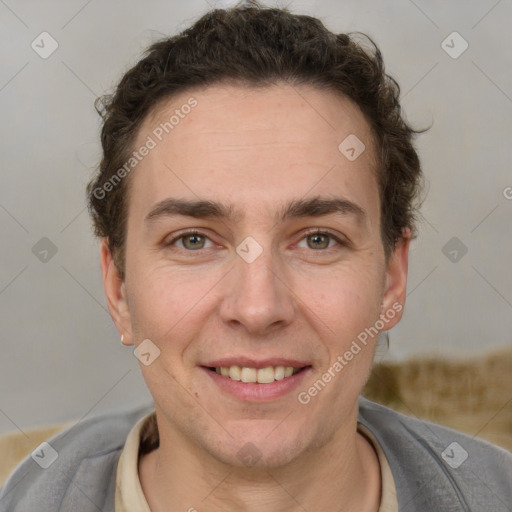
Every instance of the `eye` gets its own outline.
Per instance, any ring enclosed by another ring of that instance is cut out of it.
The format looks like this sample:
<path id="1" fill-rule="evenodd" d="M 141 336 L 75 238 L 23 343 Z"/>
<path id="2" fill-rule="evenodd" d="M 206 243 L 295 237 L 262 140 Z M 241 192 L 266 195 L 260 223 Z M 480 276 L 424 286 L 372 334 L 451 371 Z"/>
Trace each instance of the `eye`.
<path id="1" fill-rule="evenodd" d="M 306 240 L 307 248 L 315 250 L 323 250 L 331 248 L 335 245 L 345 245 L 339 238 L 330 232 L 324 231 L 317 229 L 306 234 L 306 236 L 300 241 Z M 305 247 L 299 244 L 299 247 Z M 334 241 L 334 244 L 330 243 Z"/>
<path id="2" fill-rule="evenodd" d="M 167 246 L 176 245 L 180 248 L 189 251 L 195 251 L 209 247 L 212 245 L 206 246 L 207 242 L 212 243 L 212 242 L 207 236 L 200 232 L 196 231 L 188 231 L 190 232 L 182 233 L 175 237 L 167 243 L 165 245 Z"/>

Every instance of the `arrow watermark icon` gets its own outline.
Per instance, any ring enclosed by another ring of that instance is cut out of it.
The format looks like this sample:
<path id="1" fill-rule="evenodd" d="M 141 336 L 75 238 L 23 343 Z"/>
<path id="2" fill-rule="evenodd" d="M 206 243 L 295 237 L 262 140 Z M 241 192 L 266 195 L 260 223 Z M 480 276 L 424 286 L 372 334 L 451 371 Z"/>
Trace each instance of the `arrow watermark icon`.
<path id="1" fill-rule="evenodd" d="M 58 47 L 58 43 L 48 32 L 44 31 L 37 36 L 31 43 L 31 48 L 43 59 L 47 59 L 56 51 Z"/>
<path id="2" fill-rule="evenodd" d="M 448 465 L 454 469 L 456 469 L 462 465 L 468 457 L 468 453 L 460 444 L 456 442 L 452 442 L 442 453 L 441 455 Z"/>
<path id="3" fill-rule="evenodd" d="M 58 250 L 56 245 L 52 241 L 46 237 L 42 237 L 32 248 L 32 253 L 43 263 L 47 263 L 56 254 Z"/>
<path id="4" fill-rule="evenodd" d="M 57 451 L 47 442 L 43 442 L 32 452 L 31 457 L 41 468 L 46 469 L 56 461 L 58 457 Z"/>
<path id="5" fill-rule="evenodd" d="M 236 251 L 238 255 L 248 263 L 252 263 L 262 254 L 263 250 L 262 246 L 252 237 L 248 236 L 237 246 Z"/>
<path id="6" fill-rule="evenodd" d="M 457 32 L 455 31 L 450 34 L 442 41 L 441 46 L 444 51 L 453 59 L 457 59 L 468 49 L 469 45 L 468 42 Z"/>
<path id="7" fill-rule="evenodd" d="M 152 364 L 160 355 L 160 349 L 149 339 L 145 339 L 138 345 L 134 351 L 135 356 L 143 365 L 148 366 Z"/>
<path id="8" fill-rule="evenodd" d="M 350 134 L 339 144 L 338 149 L 349 161 L 354 161 L 365 151 L 366 147 L 364 143 L 354 134 Z"/>
<path id="9" fill-rule="evenodd" d="M 460 239 L 456 237 L 452 237 L 441 249 L 444 255 L 453 263 L 457 263 L 468 253 L 468 248 Z"/>

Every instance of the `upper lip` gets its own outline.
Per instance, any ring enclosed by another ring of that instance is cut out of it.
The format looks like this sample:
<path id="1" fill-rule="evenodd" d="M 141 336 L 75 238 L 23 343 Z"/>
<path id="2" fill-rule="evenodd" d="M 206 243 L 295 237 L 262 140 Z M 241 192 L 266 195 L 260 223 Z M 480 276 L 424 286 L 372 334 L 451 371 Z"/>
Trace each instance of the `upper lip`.
<path id="1" fill-rule="evenodd" d="M 301 368 L 312 365 L 308 362 L 285 358 L 271 358 L 258 360 L 245 357 L 232 357 L 228 358 L 224 358 L 211 361 L 204 364 L 202 366 L 215 368 L 236 366 L 260 369 L 267 367 L 274 367 L 279 366 Z"/>

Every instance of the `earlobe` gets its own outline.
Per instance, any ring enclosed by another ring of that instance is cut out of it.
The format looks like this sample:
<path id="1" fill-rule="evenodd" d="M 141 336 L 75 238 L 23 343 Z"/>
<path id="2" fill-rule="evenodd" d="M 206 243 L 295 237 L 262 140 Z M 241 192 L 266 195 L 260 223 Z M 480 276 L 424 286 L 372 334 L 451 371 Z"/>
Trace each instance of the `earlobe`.
<path id="1" fill-rule="evenodd" d="M 121 277 L 113 259 L 111 251 L 108 244 L 108 239 L 104 238 L 101 245 L 100 256 L 103 283 L 108 307 L 111 316 L 122 339 L 122 345 L 133 345 L 133 339 L 131 329 L 131 324 L 126 291 L 126 286 L 124 281 Z"/>
<path id="2" fill-rule="evenodd" d="M 408 257 L 411 233 L 408 228 L 403 230 L 403 236 L 396 244 L 387 264 L 386 276 L 386 280 L 382 302 L 382 314 L 389 310 L 393 310 L 393 320 L 388 323 L 387 329 L 389 329 L 398 323 L 402 315 L 405 304 L 408 267 Z"/>

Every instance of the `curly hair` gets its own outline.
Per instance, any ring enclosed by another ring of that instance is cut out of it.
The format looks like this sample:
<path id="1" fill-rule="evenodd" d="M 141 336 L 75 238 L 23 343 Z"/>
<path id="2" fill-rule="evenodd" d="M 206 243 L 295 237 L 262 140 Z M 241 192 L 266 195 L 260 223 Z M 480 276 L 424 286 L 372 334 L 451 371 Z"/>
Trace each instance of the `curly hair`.
<path id="1" fill-rule="evenodd" d="M 381 52 L 372 39 L 362 33 L 336 34 L 329 31 L 318 18 L 293 14 L 286 9 L 264 7 L 254 0 L 247 5 L 209 11 L 191 26 L 177 35 L 156 42 L 147 49 L 142 59 L 123 76 L 113 93 L 96 99 L 95 106 L 103 121 L 101 133 L 102 159 L 95 175 L 87 187 L 87 199 L 96 237 L 106 237 L 119 273 L 124 278 L 126 233 L 129 178 L 121 179 L 113 184 L 116 174 L 131 157 L 140 126 L 157 104 L 189 89 L 223 83 L 261 87 L 283 82 L 292 85 L 309 85 L 338 93 L 352 100 L 362 111 L 373 132 L 377 151 L 377 176 L 381 206 L 381 236 L 386 256 L 390 255 L 397 241 L 404 236 L 404 228 L 409 228 L 415 237 L 423 177 L 418 156 L 413 144 L 413 137 L 422 131 L 411 128 L 403 118 L 399 101 L 400 87 L 385 71 Z"/>

